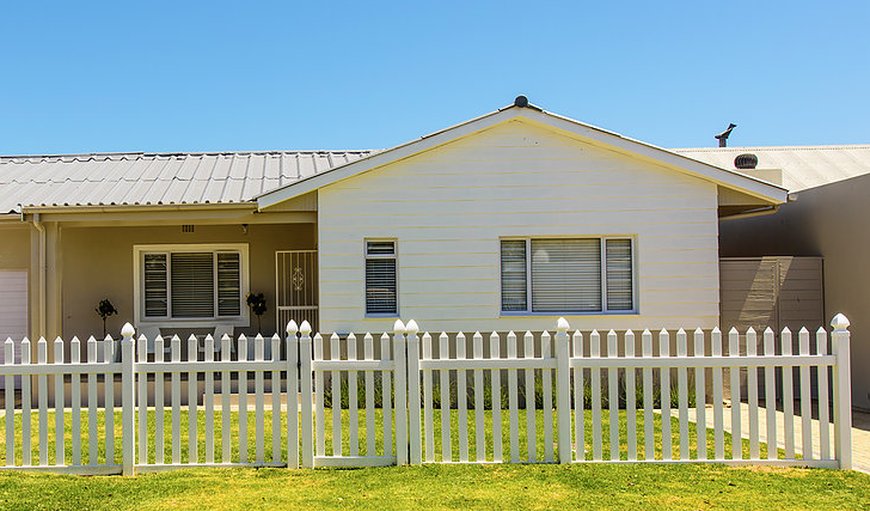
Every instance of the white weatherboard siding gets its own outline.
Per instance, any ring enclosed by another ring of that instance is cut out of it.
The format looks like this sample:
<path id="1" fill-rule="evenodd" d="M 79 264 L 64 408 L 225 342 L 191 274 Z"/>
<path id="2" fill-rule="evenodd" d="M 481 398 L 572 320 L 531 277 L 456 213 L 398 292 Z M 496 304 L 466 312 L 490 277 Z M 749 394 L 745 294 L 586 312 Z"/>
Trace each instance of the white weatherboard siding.
<path id="1" fill-rule="evenodd" d="M 718 320 L 718 243 L 717 190 L 714 184 L 580 141 L 524 121 L 514 120 L 412 157 L 319 189 L 319 234 L 321 330 L 353 331 L 385 329 L 393 319 L 364 317 L 364 238 L 393 238 L 397 240 L 399 305 L 401 319 L 415 319 L 426 330 L 491 329 L 553 329 L 558 315 L 503 315 L 500 311 L 500 237 L 569 237 L 622 235 L 635 236 L 639 314 L 568 315 L 573 328 L 714 327 Z"/>
<path id="2" fill-rule="evenodd" d="M 27 334 L 28 315 L 27 313 L 28 293 L 27 289 L 28 275 L 26 271 L 12 271 L 0 270 L 0 364 L 5 363 L 5 352 L 3 344 L 7 338 L 12 338 L 14 342 L 14 352 L 15 362 L 21 362 L 21 341 Z M 0 389 L 5 388 L 5 378 L 0 378 Z M 20 384 L 20 376 L 16 376 L 14 384 L 17 388 Z"/>

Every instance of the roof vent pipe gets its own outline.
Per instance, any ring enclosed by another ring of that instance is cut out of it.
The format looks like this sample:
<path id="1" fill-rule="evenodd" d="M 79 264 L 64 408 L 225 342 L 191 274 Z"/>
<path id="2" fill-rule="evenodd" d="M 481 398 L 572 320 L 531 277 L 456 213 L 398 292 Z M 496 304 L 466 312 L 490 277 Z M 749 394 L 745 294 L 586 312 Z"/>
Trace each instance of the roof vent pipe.
<path id="1" fill-rule="evenodd" d="M 737 125 L 733 123 L 729 123 L 728 128 L 724 131 L 714 136 L 719 142 L 719 147 L 723 148 L 727 146 L 727 141 L 732 131 Z"/>
<path id="2" fill-rule="evenodd" d="M 529 104 L 528 98 L 524 95 L 520 95 L 515 98 L 514 105 L 521 108 L 527 107 Z"/>

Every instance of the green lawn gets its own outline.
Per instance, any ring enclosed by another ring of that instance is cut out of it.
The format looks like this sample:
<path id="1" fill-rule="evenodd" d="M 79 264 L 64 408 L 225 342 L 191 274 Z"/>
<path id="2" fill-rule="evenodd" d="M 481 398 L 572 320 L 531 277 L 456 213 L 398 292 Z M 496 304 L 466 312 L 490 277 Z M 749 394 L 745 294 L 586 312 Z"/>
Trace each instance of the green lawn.
<path id="1" fill-rule="evenodd" d="M 132 477 L 108 476 L 87 477 L 0 471 L 0 509 L 241 509 L 379 509 L 596 509 L 870 509 L 870 476 L 858 473 L 816 469 L 733 468 L 716 465 L 648 465 L 639 464 L 505 465 L 435 465 L 347 470 L 229 469 L 191 469 Z M 187 460 L 187 414 L 182 412 L 182 459 Z M 525 419 L 520 413 L 520 455 L 525 456 Z M 454 455 L 458 451 L 455 409 L 451 420 Z M 83 416 L 83 460 L 87 461 L 87 422 Z M 330 414 L 326 413 L 327 453 L 331 449 Z M 639 452 L 642 452 L 643 415 L 638 416 Z M 220 414 L 216 419 L 218 462 L 220 458 Z M 4 434 L 0 434 L 0 462 L 5 462 Z M 474 457 L 473 419 L 470 423 L 470 456 Z M 605 421 L 603 447 L 605 458 L 609 451 L 607 429 Z M 248 413 L 249 433 L 254 430 L 254 413 Z M 233 412 L 233 434 L 238 432 L 238 415 Z M 167 441 L 164 451 L 168 462 L 171 454 L 171 442 Z M 265 442 L 266 460 L 270 460 L 271 440 Z M 70 439 L 70 417 L 67 413 L 65 434 Z M 586 416 L 587 443 L 591 427 L 591 416 Z M 539 433 L 538 455 L 543 457 L 544 447 Z M 543 414 L 539 410 L 536 422 L 541 431 Z M 620 427 L 624 439 L 625 415 L 621 415 Z M 440 452 L 440 434 L 436 431 L 436 452 Z M 204 441 L 199 437 L 200 456 L 203 460 Z M 66 442 L 67 460 L 71 460 L 71 445 Z M 267 411 L 265 423 L 269 433 L 271 416 Z M 149 458 L 153 459 L 154 445 L 150 438 Z M 509 453 L 505 426 L 505 458 Z M 200 428 L 204 427 L 204 414 L 199 413 Z M 678 421 L 672 420 L 672 431 L 678 431 Z M 712 453 L 712 435 L 708 435 L 708 448 Z M 730 438 L 726 438 L 726 452 L 730 452 Z M 238 449 L 233 449 L 233 460 L 238 460 Z M 52 416 L 49 438 L 54 437 Z M 153 410 L 149 427 L 153 436 Z M 254 454 L 253 437 L 248 452 Z M 52 444 L 48 457 L 55 458 Z M 120 416 L 115 417 L 116 429 L 120 424 Z M 168 412 L 164 424 L 171 425 Z M 343 437 L 347 453 L 347 433 Z M 98 420 L 102 433 L 103 417 Z M 661 431 L 657 416 L 656 431 Z M 674 441 L 675 456 L 679 447 Z"/>

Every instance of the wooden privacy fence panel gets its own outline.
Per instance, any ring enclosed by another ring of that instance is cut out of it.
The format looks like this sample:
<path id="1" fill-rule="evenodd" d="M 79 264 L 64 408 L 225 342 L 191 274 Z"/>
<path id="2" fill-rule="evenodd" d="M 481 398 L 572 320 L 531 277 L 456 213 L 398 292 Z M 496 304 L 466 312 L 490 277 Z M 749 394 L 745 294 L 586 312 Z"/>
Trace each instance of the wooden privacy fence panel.
<path id="1" fill-rule="evenodd" d="M 77 337 L 70 340 L 70 361 L 64 359 L 64 340 L 55 339 L 51 351 L 45 338 L 36 343 L 36 364 L 31 361 L 31 342 L 24 338 L 20 363 L 8 355 L 0 373 L 5 383 L 21 378 L 20 391 L 9 383 L 3 390 L 2 469 L 49 470 L 85 474 L 120 474 L 198 466 L 367 466 L 430 463 L 710 462 L 851 468 L 851 411 L 848 319 L 837 314 L 832 332 L 799 330 L 795 349 L 791 330 L 758 332 L 718 331 L 571 332 L 568 322 L 560 318 L 554 333 L 422 333 L 415 321 L 396 321 L 392 334 L 314 334 L 309 323 L 289 322 L 286 336 L 206 339 L 154 338 L 154 357 L 149 356 L 147 339 L 126 324 L 120 341 L 88 339 L 83 347 Z M 732 401 L 726 404 L 722 397 L 730 384 Z M 2 347 L 7 355 L 14 349 L 11 338 Z"/>

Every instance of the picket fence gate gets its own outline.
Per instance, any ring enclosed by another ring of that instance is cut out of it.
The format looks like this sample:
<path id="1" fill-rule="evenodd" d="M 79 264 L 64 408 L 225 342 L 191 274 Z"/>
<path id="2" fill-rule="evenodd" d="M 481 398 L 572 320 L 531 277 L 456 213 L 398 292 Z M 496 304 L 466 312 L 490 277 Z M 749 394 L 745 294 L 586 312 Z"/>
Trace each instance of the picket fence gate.
<path id="1" fill-rule="evenodd" d="M 463 334 L 421 334 L 415 321 L 396 321 L 392 334 L 362 335 L 362 351 L 357 335 L 313 335 L 309 324 L 288 323 L 286 337 L 223 338 L 187 339 L 187 361 L 181 361 L 182 339 L 155 337 L 153 359 L 148 359 L 148 340 L 127 323 L 122 330 L 120 361 L 116 362 L 113 338 L 86 340 L 86 361 L 82 361 L 80 340 L 70 340 L 70 361 L 64 361 L 64 340 L 53 342 L 54 360 L 48 362 L 48 341 L 37 341 L 37 363 L 31 363 L 30 340 L 22 340 L 22 362 L 14 363 L 12 339 L 5 341 L 6 358 L 0 374 L 5 380 L 4 460 L 0 468 L 91 474 L 122 474 L 198 466 L 256 466 L 295 467 L 400 465 L 425 463 L 644 462 L 702 462 L 851 468 L 851 412 L 848 320 L 840 313 L 832 320 L 831 351 L 826 329 L 818 329 L 811 351 L 811 333 L 804 328 L 797 335 L 797 354 L 793 353 L 793 334 L 786 328 L 778 336 L 769 328 L 763 332 L 760 355 L 756 330 L 727 332 L 728 355 L 723 355 L 723 332 L 694 330 L 691 356 L 687 331 L 675 331 L 676 356 L 671 354 L 671 331 L 640 332 L 640 354 L 635 332 L 572 332 L 567 321 L 560 319 L 554 334 L 471 334 Z M 743 429 L 741 396 L 748 402 L 748 432 Z M 732 405 L 728 411 L 722 395 L 730 387 Z M 766 426 L 763 438 L 758 417 L 763 410 Z M 20 393 L 14 389 L 13 378 L 21 377 Z M 266 343 L 271 343 L 271 356 L 264 357 Z M 708 428 L 706 414 L 712 412 L 713 426 Z M 815 401 L 819 420 L 811 420 Z"/>

